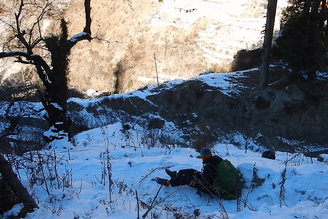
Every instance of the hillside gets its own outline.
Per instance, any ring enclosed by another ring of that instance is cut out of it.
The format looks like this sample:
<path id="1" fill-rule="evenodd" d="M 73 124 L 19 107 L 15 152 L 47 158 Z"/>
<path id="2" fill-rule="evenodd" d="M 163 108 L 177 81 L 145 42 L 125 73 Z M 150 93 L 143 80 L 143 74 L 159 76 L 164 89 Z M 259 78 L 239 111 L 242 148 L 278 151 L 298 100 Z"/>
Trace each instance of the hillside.
<path id="1" fill-rule="evenodd" d="M 93 33 L 106 41 L 79 44 L 72 53 L 71 70 L 71 80 L 72 86 L 85 90 L 91 88 L 98 90 L 109 90 L 111 93 L 115 82 L 114 71 L 121 68 L 120 72 L 121 82 L 119 89 L 120 93 L 132 91 L 146 85 L 157 83 L 155 61 L 160 83 L 177 78 L 186 79 L 197 76 L 201 72 L 209 71 L 218 72 L 224 72 L 229 71 L 233 57 L 239 49 L 249 49 L 261 42 L 261 32 L 265 23 L 264 13 L 265 13 L 264 1 L 258 0 L 202 1 L 198 0 L 188 1 L 183 0 L 177 1 L 170 0 L 160 1 L 141 0 L 137 1 L 120 2 L 114 1 L 104 3 L 99 1 L 93 3 Z M 69 16 L 74 13 L 72 5 L 66 14 L 70 20 L 77 21 L 77 17 Z M 276 30 L 279 26 L 279 16 L 277 16 Z M 76 6 L 82 7 L 77 1 Z M 81 25 L 84 25 L 80 15 Z M 193 10 L 187 14 L 187 10 Z M 156 62 L 153 55 L 156 54 Z M 97 60 L 96 64 L 93 60 Z"/>
<path id="2" fill-rule="evenodd" d="M 82 91 L 92 88 L 112 93 L 115 82 L 114 71 L 118 72 L 122 83 L 118 94 L 86 99 L 72 98 L 68 99 L 68 112 L 72 121 L 71 136 L 45 144 L 42 134 L 50 128 L 44 118 L 46 112 L 40 102 L 16 101 L 0 101 L 0 127 L 2 134 L 19 123 L 12 136 L 13 145 L 2 138 L 0 150 L 13 164 L 13 169 L 40 207 L 32 213 L 28 213 L 26 218 L 180 218 L 222 218 L 226 219 L 281 218 L 328 218 L 327 183 L 328 101 L 328 72 L 317 72 L 317 80 L 292 82 L 281 80 L 288 70 L 284 64 L 279 62 L 270 66 L 269 87 L 261 91 L 257 87 L 260 72 L 258 68 L 228 73 L 214 73 L 207 70 L 220 71 L 231 61 L 235 51 L 247 47 L 247 42 L 257 43 L 261 36 L 257 31 L 264 20 L 253 18 L 263 16 L 261 1 L 212 0 L 204 1 L 160 1 L 111 1 L 93 0 L 93 27 L 98 27 L 92 34 L 100 39 L 79 44 L 72 53 L 70 79 L 71 86 Z M 241 199 L 228 201 L 200 193 L 189 187 L 161 187 L 153 181 L 155 177 L 167 177 L 164 169 L 178 170 L 184 168 L 203 169 L 197 151 L 204 146 L 211 147 L 215 154 L 231 161 L 243 173 L 244 184 Z M 83 28 L 83 6 L 80 0 L 75 0 L 69 7 L 66 13 L 72 35 Z M 22 204 L 10 206 L 8 193 L 1 188 L 0 206 L 9 208 L 1 217 L 10 218 L 22 209 Z M 276 153 L 276 160 L 261 159 L 261 153 L 269 148 Z M 157 65 L 161 84 L 156 86 L 155 61 Z"/>
<path id="3" fill-rule="evenodd" d="M 265 0 L 231 0 L 227 1 L 219 0 L 204 1 L 200 0 L 168 0 L 164 1 L 146 0 L 114 1 L 97 0 L 92 2 L 92 35 L 95 39 L 91 42 L 81 42 L 74 47 L 70 57 L 70 86 L 80 91 L 91 89 L 113 93 L 117 79 L 114 73 L 118 73 L 119 83 L 117 91 L 121 93 L 133 91 L 147 85 L 157 83 L 155 62 L 160 83 L 177 78 L 186 79 L 198 76 L 200 72 L 210 71 L 217 72 L 225 72 L 229 71 L 233 57 L 240 49 L 251 49 L 261 44 L 262 36 L 261 32 L 265 23 Z M 84 25 L 83 0 L 73 0 L 64 15 L 69 25 L 69 34 L 73 35 L 81 31 Z M 6 62 L 0 70 L 4 75 L 3 80 L 12 73 L 21 72 L 22 65 L 15 65 L 10 68 L 11 63 Z M 46 32 L 53 31 L 58 21 L 51 22 L 47 20 L 42 25 Z M 281 10 L 285 5 L 286 1 L 279 1 L 279 7 L 277 11 L 276 30 L 279 30 L 279 18 Z"/>
<path id="4" fill-rule="evenodd" d="M 327 187 L 327 155 L 320 155 L 324 163 L 315 158 L 306 156 L 304 152 L 316 152 L 319 148 L 301 139 L 288 138 L 287 133 L 301 134 L 294 130 L 302 131 L 303 126 L 327 143 L 326 127 L 313 127 L 313 123 L 327 125 L 327 110 L 306 111 L 289 111 L 290 116 L 284 113 L 288 105 L 277 106 L 277 99 L 281 103 L 291 103 L 297 99 L 305 100 L 299 85 L 292 85 L 288 88 L 283 87 L 269 103 L 266 95 L 272 95 L 271 88 L 261 93 L 262 101 L 242 101 L 246 97 L 251 98 L 249 89 L 254 77 L 258 77 L 258 69 L 247 71 L 224 74 L 205 74 L 187 81 L 177 80 L 164 83 L 160 86 L 148 86 L 134 92 L 98 98 L 83 99 L 73 98 L 69 99 L 69 111 L 76 128 L 84 126 L 86 131 L 78 133 L 69 141 L 66 137 L 60 140 L 56 140 L 39 150 L 28 148 L 28 152 L 19 155 L 11 154 L 7 157 L 15 162 L 14 169 L 19 175 L 22 182 L 37 201 L 39 208 L 32 213 L 27 214 L 26 218 L 111 218 L 116 219 L 153 218 L 206 219 L 210 218 L 239 219 L 268 218 L 328 218 Z M 212 147 L 213 153 L 231 161 L 243 173 L 244 184 L 241 198 L 237 200 L 225 200 L 201 193 L 187 186 L 171 187 L 161 187 L 154 181 L 155 177 L 167 178 L 164 169 L 177 170 L 187 168 L 202 169 L 202 163 L 196 150 L 205 146 Z M 29 125 L 36 119 L 42 120 L 43 111 L 41 103 L 17 102 L 8 110 L 9 102 L 1 102 L 0 111 L 2 115 L 22 115 L 29 120 Z M 290 143 L 289 148 L 280 148 L 268 131 L 284 131 L 284 127 L 290 131 L 279 137 L 280 142 Z M 29 131 L 34 140 L 39 129 L 24 124 L 20 127 L 21 135 L 17 139 L 26 139 Z M 263 159 L 261 153 L 271 146 L 275 147 L 276 160 Z M 248 123 L 249 133 L 237 131 L 238 123 L 232 124 L 233 120 Z M 11 210 L 0 216 L 7 218 L 18 213 L 23 205 L 17 204 Z M 326 109 L 327 96 L 322 96 L 316 104 L 318 108 Z M 308 118 L 311 114 L 321 118 L 305 125 L 302 119 Z M 320 73 L 318 82 L 327 82 L 327 73 Z M 272 118 L 284 120 L 291 117 L 286 123 L 273 124 Z M 302 120 L 297 125 L 290 123 L 297 118 Z M 259 142 L 259 137 L 268 138 L 264 143 Z M 260 130 L 255 139 L 250 136 Z M 294 96 L 290 96 L 288 89 L 293 90 Z M 277 114 L 273 115 L 268 114 L 269 109 Z M 14 150 L 23 149 L 21 144 Z M 315 105 L 308 104 L 309 109 Z M 208 135 L 210 130 L 214 136 Z"/>
<path id="5" fill-rule="evenodd" d="M 155 62 L 161 83 L 165 80 L 171 81 L 175 78 L 193 78 L 212 64 L 222 67 L 217 59 L 224 60 L 224 64 L 231 63 L 235 51 L 247 47 L 247 43 L 257 42 L 261 38 L 260 30 L 263 24 L 263 1 L 168 1 L 161 2 L 145 1 L 110 2 L 98 1 L 93 2 L 93 42 L 79 42 L 72 52 L 70 66 L 70 85 L 78 90 L 86 90 L 92 88 L 112 93 L 116 79 L 112 74 L 115 70 L 120 80 L 119 93 L 137 89 L 147 84 L 156 84 Z M 326 116 L 326 87 L 323 82 L 287 84 L 278 86 L 271 86 L 263 91 L 256 90 L 260 72 L 256 69 L 248 72 L 232 73 L 230 78 L 231 86 L 244 88 L 242 93 L 226 96 L 211 88 L 205 89 L 203 84 L 193 79 L 177 86 L 174 91 L 162 90 L 159 94 L 149 97 L 146 102 L 133 98 L 127 101 L 116 99 L 105 102 L 103 107 L 125 111 L 130 114 L 156 113 L 165 119 L 176 123 L 182 129 L 192 124 L 194 130 L 184 134 L 189 138 L 194 138 L 199 134 L 210 135 L 211 139 L 221 138 L 237 132 L 242 134 L 247 138 L 255 140 L 260 144 L 275 149 L 293 151 L 309 144 L 320 148 L 326 145 L 327 141 L 324 131 L 327 127 Z M 71 35 L 79 31 L 84 26 L 83 7 L 81 0 L 72 1 L 65 13 Z M 278 81 L 287 71 L 284 66 L 271 68 L 270 83 Z M 72 129 L 74 134 L 92 127 L 78 122 L 81 118 L 77 118 Z M 295 139 L 305 142 L 295 146 L 289 140 Z M 167 71 L 166 67 L 171 64 L 176 69 Z M 53 25 L 49 24 L 43 28 L 54 29 Z M 200 114 L 197 118 L 193 118 L 193 113 Z M 192 69 L 193 73 L 188 72 L 188 68 Z M 197 68 L 204 64 L 205 68 Z M 307 149 L 302 152 L 310 153 Z M 222 59 L 224 52 L 226 59 Z M 103 85 L 95 86 L 99 82 Z M 279 15 L 281 7 L 276 14 Z"/>
<path id="6" fill-rule="evenodd" d="M 115 96 L 104 97 L 87 106 L 88 113 L 104 124 L 118 120 L 114 117 L 122 117 L 121 113 L 116 112 L 124 112 L 133 122 L 133 116 L 139 116 L 149 119 L 150 127 L 162 128 L 162 120 L 172 122 L 183 131 L 184 139 L 192 142 L 203 141 L 210 143 L 214 141 L 227 142 L 242 145 L 253 142 L 266 148 L 274 150 L 293 152 L 301 152 L 309 156 L 315 157 L 321 153 L 326 153 L 328 139 L 325 133 L 328 123 L 326 86 L 327 78 L 327 73 L 320 73 L 318 81 L 283 85 L 273 84 L 281 78 L 277 74 L 283 66 L 272 66 L 273 70 L 270 74 L 270 86 L 264 90 L 255 89 L 259 74 L 259 69 L 223 74 L 206 74 L 186 81 L 178 80 L 165 83 L 158 87 L 145 87 L 140 90 L 121 96 Z M 70 113 L 77 123 L 83 125 L 75 127 L 80 128 L 86 125 L 88 120 L 83 113 L 84 109 L 73 101 L 69 103 Z M 234 142 L 233 138 L 235 134 L 244 136 L 244 142 Z M 161 121 L 152 121 L 153 115 L 159 117 Z M 139 98 L 141 94 L 145 93 L 146 97 Z M 92 125 L 85 128 L 97 127 Z"/>

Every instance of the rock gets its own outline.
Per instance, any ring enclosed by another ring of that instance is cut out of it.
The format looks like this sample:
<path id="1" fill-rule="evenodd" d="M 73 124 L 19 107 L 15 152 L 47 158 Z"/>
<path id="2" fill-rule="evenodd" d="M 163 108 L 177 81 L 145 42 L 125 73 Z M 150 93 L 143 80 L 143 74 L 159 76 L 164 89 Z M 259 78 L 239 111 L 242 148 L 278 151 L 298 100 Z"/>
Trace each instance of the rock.
<path id="1" fill-rule="evenodd" d="M 262 153 L 262 157 L 264 158 L 271 159 L 275 160 L 276 156 L 275 158 L 275 153 L 272 151 L 266 151 Z"/>
<path id="2" fill-rule="evenodd" d="M 328 164 L 328 154 L 320 154 L 317 158 L 317 159 L 319 162 L 323 162 Z"/>
<path id="3" fill-rule="evenodd" d="M 148 129 L 160 129 L 164 126 L 165 122 L 164 120 L 157 118 L 152 119 L 150 120 L 148 125 Z"/>

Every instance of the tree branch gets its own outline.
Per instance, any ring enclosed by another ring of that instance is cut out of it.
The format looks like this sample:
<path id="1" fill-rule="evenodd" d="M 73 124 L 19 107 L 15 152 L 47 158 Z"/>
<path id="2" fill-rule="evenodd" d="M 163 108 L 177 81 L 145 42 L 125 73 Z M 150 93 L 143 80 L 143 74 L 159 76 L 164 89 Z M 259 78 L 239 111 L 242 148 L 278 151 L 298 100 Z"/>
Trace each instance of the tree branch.
<path id="1" fill-rule="evenodd" d="M 30 29 L 29 34 L 29 44 L 32 50 L 42 39 L 42 34 L 40 28 L 40 22 L 44 17 L 51 9 L 51 7 L 52 3 L 47 1 L 46 5 L 42 8 L 42 10 L 38 16 L 37 19 Z M 37 26 L 38 26 L 39 37 L 35 40 L 32 43 L 33 31 L 36 25 Z"/>
<path id="2" fill-rule="evenodd" d="M 20 61 L 22 56 L 23 57 L 30 61 L 31 59 L 32 63 L 29 63 L 35 65 L 40 78 L 44 83 L 44 84 L 47 88 L 51 83 L 51 81 L 49 81 L 48 75 L 51 70 L 47 63 L 46 63 L 42 57 L 36 54 L 30 54 L 26 52 L 16 51 L 12 51 L 8 52 L 0 52 L 0 58 L 13 57 L 19 57 L 18 62 L 20 62 L 26 64 L 26 62 L 24 61 Z"/>
<path id="3" fill-rule="evenodd" d="M 50 67 L 48 65 L 42 58 L 42 57 L 36 54 L 30 54 L 26 52 L 18 51 L 12 51 L 8 52 L 0 52 L 0 58 L 13 57 L 17 57 L 17 56 L 21 57 L 25 57 L 28 60 L 32 60 L 34 65 L 40 65 L 46 72 L 50 71 Z"/>
<path id="4" fill-rule="evenodd" d="M 84 29 L 83 32 L 87 33 L 91 36 L 91 10 L 90 1 L 92 0 L 85 0 L 85 4 L 84 2 L 85 8 L 86 24 Z"/>
<path id="5" fill-rule="evenodd" d="M 67 43 L 68 43 L 68 45 L 69 49 L 73 47 L 76 43 L 80 41 L 85 40 L 91 41 L 91 18 L 90 14 L 91 10 L 90 1 L 92 0 L 85 0 L 85 4 L 84 2 L 85 8 L 86 24 L 84 28 L 82 33 L 77 34 L 70 38 Z"/>
<path id="6" fill-rule="evenodd" d="M 21 14 L 24 4 L 23 0 L 21 0 L 21 2 L 19 8 L 18 14 L 15 14 L 16 23 L 17 33 L 16 37 L 18 38 L 25 47 L 30 55 L 31 53 L 32 55 L 32 49 L 27 42 L 24 37 L 25 33 L 26 35 L 25 31 L 21 31 L 20 26 L 19 18 Z"/>

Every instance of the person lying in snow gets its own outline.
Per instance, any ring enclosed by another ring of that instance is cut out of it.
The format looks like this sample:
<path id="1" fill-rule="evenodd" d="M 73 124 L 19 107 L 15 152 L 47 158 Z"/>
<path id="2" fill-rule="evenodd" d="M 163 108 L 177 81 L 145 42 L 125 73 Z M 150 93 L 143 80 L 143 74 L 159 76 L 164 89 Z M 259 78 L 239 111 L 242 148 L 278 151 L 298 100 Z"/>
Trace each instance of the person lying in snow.
<path id="1" fill-rule="evenodd" d="M 213 195 L 217 194 L 222 198 L 228 200 L 232 200 L 238 198 L 241 194 L 241 179 L 239 171 L 232 165 L 230 161 L 224 160 L 218 156 L 213 156 L 210 149 L 205 148 L 200 150 L 200 154 L 203 161 L 203 171 L 199 172 L 198 170 L 192 169 L 183 169 L 178 172 L 165 169 L 166 173 L 170 176 L 170 180 L 157 177 L 155 180 L 158 184 L 166 186 L 170 185 L 173 186 L 188 185 L 197 189 L 200 195 L 199 191 Z"/>

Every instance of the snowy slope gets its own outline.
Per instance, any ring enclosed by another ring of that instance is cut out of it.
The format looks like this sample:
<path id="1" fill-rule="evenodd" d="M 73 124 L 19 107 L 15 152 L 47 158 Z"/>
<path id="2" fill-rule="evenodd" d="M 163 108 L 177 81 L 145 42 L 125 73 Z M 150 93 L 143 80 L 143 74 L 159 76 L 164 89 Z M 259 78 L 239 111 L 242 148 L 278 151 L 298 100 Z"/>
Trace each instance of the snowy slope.
<path id="1" fill-rule="evenodd" d="M 150 206 L 160 187 L 152 179 L 157 176 L 167 177 L 164 171 L 164 167 L 169 167 L 173 170 L 178 170 L 182 168 L 190 168 L 201 169 L 201 161 L 194 150 L 189 148 L 177 148 L 173 146 L 166 146 L 150 148 L 138 142 L 138 136 L 142 130 L 135 130 L 130 133 L 134 138 L 127 141 L 121 130 L 123 124 L 118 123 L 104 127 L 92 130 L 81 134 L 76 137 L 78 144 L 74 147 L 65 141 L 54 142 L 53 150 L 41 152 L 47 154 L 55 154 L 62 159 L 62 163 L 57 166 L 59 173 L 64 175 L 68 172 L 71 176 L 72 184 L 69 188 L 56 189 L 56 182 L 52 187 L 49 181 L 50 194 L 46 193 L 44 186 L 35 186 L 32 190 L 38 201 L 40 209 L 30 214 L 26 218 L 137 218 L 137 210 L 136 191 L 140 200 Z M 237 209 L 237 201 L 222 201 L 225 210 L 230 218 L 326 218 L 328 214 L 327 187 L 328 173 L 327 164 L 314 161 L 301 155 L 295 155 L 277 152 L 277 160 L 269 160 L 262 158 L 260 153 L 242 150 L 232 145 L 218 144 L 214 147 L 215 153 L 226 159 L 230 160 L 243 174 L 246 182 L 238 212 Z M 172 214 L 182 214 L 184 219 L 193 214 L 194 210 L 199 209 L 201 214 L 198 218 L 224 218 L 223 209 L 219 204 L 220 200 L 204 195 L 200 197 L 195 190 L 186 186 L 173 188 L 165 187 L 160 190 L 155 202 L 157 206 L 150 212 L 147 218 L 174 218 Z M 107 176 L 105 176 L 105 183 L 101 183 L 104 169 L 108 160 L 111 166 L 113 184 L 110 195 Z M 258 177 L 265 179 L 264 183 L 258 186 L 252 181 L 253 175 L 253 168 L 256 168 Z M 286 182 L 282 185 L 282 173 L 287 167 Z M 140 207 L 140 216 L 148 210 Z M 283 198 L 279 197 L 283 190 Z M 24 176 L 24 169 L 20 174 Z"/>
<path id="2" fill-rule="evenodd" d="M 197 158 L 198 154 L 193 148 L 178 148 L 174 142 L 182 141 L 180 130 L 175 127 L 173 123 L 166 122 L 162 129 L 146 130 L 135 123 L 130 123 L 130 129 L 119 121 L 109 125 L 91 130 L 78 134 L 70 143 L 66 139 L 54 141 L 48 148 L 38 152 L 28 153 L 21 157 L 16 158 L 19 175 L 26 186 L 37 202 L 40 208 L 29 214 L 26 218 L 132 218 L 162 218 L 240 218 L 245 219 L 252 218 L 328 218 L 327 186 L 328 176 L 328 170 L 327 163 L 317 161 L 300 154 L 290 154 L 276 151 L 276 160 L 261 159 L 261 153 L 264 149 L 250 142 L 248 144 L 252 151 L 243 147 L 230 144 L 218 143 L 214 145 L 213 152 L 225 159 L 229 159 L 242 172 L 245 182 L 242 196 L 239 201 L 228 201 L 212 198 L 205 194 L 199 196 L 194 189 L 187 186 L 175 187 L 161 187 L 152 180 L 156 177 L 168 177 L 163 169 L 179 170 L 185 168 L 193 168 L 201 170 L 202 166 L 201 159 Z M 213 74 L 201 76 L 197 79 L 231 92 L 232 87 L 227 80 L 227 75 Z M 134 95 L 144 98 L 151 93 L 145 89 L 123 95 Z M 20 205 L 16 205 L 11 211 L 5 214 L 4 218 L 20 209 Z M 236 141 L 243 142 L 242 136 L 234 135 Z M 160 143 L 159 138 L 167 138 L 167 144 Z M 88 101 L 84 100 L 80 102 L 87 107 Z M 194 216 L 194 212 L 200 212 L 199 217 Z M 152 209 L 147 213 L 148 208 L 152 205 Z M 167 87 L 171 86 L 171 82 L 167 82 Z M 172 83 L 181 83 L 181 81 L 173 81 Z"/>

